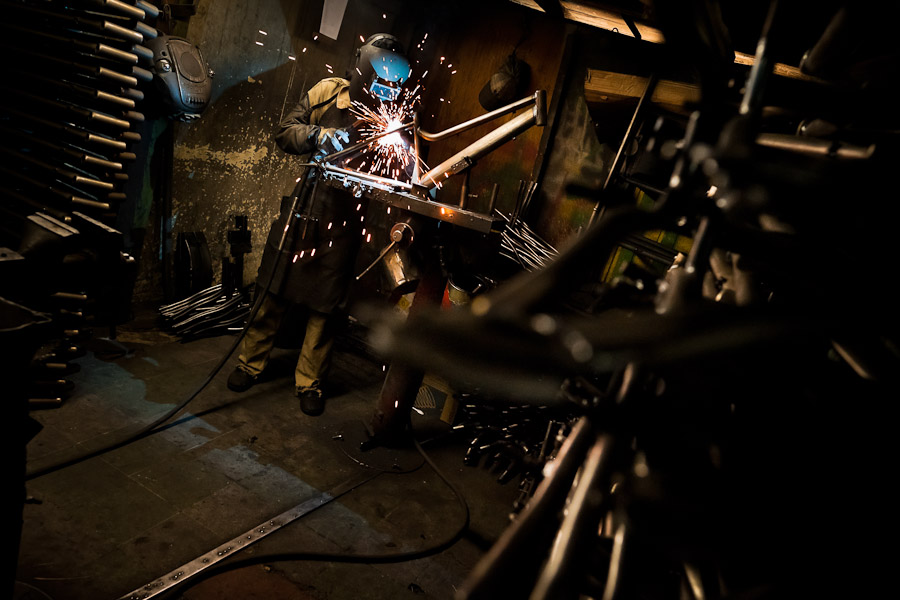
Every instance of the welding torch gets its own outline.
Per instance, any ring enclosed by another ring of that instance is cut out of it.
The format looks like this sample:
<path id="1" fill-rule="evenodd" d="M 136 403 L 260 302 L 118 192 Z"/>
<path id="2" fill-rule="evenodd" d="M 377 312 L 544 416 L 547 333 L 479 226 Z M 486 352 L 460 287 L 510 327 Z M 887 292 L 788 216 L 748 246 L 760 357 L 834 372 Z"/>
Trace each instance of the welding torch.
<path id="1" fill-rule="evenodd" d="M 352 153 L 368 146 L 378 140 L 394 133 L 415 127 L 415 122 L 412 121 L 389 130 L 367 138 L 349 147 L 318 159 L 321 162 L 330 162 Z"/>

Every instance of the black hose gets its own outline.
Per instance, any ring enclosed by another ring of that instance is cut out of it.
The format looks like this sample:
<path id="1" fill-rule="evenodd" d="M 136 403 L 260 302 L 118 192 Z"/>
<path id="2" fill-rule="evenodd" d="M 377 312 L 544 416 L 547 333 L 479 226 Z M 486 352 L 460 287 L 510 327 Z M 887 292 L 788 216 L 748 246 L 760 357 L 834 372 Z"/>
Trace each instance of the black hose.
<path id="1" fill-rule="evenodd" d="M 286 242 L 289 228 L 284 228 L 276 252 L 274 264 L 265 285 L 258 294 L 244 327 L 231 346 L 198 387 L 184 400 L 163 415 L 152 422 L 143 426 L 133 433 L 121 439 L 87 452 L 26 473 L 25 480 L 30 480 L 66 468 L 127 445 L 154 433 L 157 428 L 181 411 L 204 390 L 228 361 L 245 336 L 259 309 L 262 299 L 271 287 L 282 251 Z M 310 189 L 309 182 L 313 180 L 311 194 L 313 200 L 318 182 L 318 172 L 311 177 L 304 172 L 293 191 L 293 203 L 289 215 L 294 213 L 301 203 L 301 196 Z M 317 163 L 306 163 L 300 166 L 318 167 Z M 293 219 L 288 218 L 288 222 L 292 223 Z"/>

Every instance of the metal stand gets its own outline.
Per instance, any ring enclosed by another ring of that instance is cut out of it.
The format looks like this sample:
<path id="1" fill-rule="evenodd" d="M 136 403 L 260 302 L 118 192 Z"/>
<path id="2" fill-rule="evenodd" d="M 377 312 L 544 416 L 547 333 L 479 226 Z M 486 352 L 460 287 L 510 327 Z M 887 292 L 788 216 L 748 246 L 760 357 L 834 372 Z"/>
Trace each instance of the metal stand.
<path id="1" fill-rule="evenodd" d="M 373 415 L 370 421 L 371 437 L 366 447 L 385 446 L 389 448 L 396 448 L 410 445 L 411 441 L 408 426 L 410 412 L 423 380 L 424 371 L 396 362 L 390 365 Z M 426 307 L 439 306 L 447 283 L 436 257 L 423 274 L 409 310 L 410 317 Z"/>

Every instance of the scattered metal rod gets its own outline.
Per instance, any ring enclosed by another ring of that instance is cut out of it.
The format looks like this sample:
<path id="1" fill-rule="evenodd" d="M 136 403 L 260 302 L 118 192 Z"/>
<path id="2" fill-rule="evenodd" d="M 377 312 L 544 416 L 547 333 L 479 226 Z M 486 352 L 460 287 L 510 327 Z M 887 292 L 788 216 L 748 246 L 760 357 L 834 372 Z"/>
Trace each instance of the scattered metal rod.
<path id="1" fill-rule="evenodd" d="M 528 185 L 526 193 L 523 199 L 522 204 L 516 218 L 516 222 L 522 222 L 524 214 L 525 215 L 538 185 L 536 181 L 531 181 Z"/>
<path id="2" fill-rule="evenodd" d="M 534 271 L 544 267 L 558 255 L 558 251 L 551 245 L 543 240 L 523 221 L 514 221 L 515 217 L 511 215 L 508 217 L 499 211 L 494 212 L 508 223 L 501 232 L 501 255 L 516 262 L 525 270 Z M 525 187 L 524 182 L 521 188 Z"/>

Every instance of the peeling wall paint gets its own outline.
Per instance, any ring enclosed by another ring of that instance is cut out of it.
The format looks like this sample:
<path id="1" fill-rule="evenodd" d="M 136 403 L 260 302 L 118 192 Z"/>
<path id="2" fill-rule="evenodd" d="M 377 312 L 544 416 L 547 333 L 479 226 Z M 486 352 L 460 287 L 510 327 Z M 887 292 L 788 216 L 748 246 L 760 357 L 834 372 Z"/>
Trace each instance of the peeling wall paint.
<path id="1" fill-rule="evenodd" d="M 300 158 L 283 152 L 275 145 L 273 137 L 281 118 L 317 80 L 330 75 L 325 65 L 333 65 L 337 75 L 344 73 L 362 34 L 369 35 L 375 23 L 382 30 L 397 31 L 393 15 L 403 14 L 400 0 L 350 0 L 339 41 L 316 36 L 322 9 L 322 0 L 205 0 L 191 19 L 186 37 L 199 46 L 214 72 L 212 99 L 199 120 L 189 123 L 175 123 L 171 171 L 171 212 L 178 215 L 167 235 L 172 245 L 180 232 L 203 232 L 210 250 L 214 283 L 220 280 L 223 260 L 231 256 L 226 233 L 235 227 L 235 216 L 248 216 L 253 251 L 245 257 L 244 284 L 254 282 L 266 237 L 279 209 L 283 196 L 290 194 L 301 171 Z M 154 265 L 142 266 L 147 278 L 136 287 L 136 296 L 161 295 L 160 274 L 165 265 L 172 272 L 172 252 Z"/>
<path id="2" fill-rule="evenodd" d="M 212 150 L 209 144 L 196 147 L 182 145 L 175 148 L 174 157 L 176 161 L 216 162 L 226 166 L 239 169 L 252 168 L 268 157 L 270 148 L 263 146 L 257 146 L 243 150 Z M 180 168 L 190 168 L 190 165 L 180 165 Z M 194 170 L 187 177 L 193 178 Z"/>

